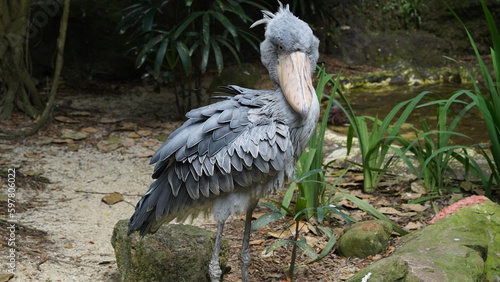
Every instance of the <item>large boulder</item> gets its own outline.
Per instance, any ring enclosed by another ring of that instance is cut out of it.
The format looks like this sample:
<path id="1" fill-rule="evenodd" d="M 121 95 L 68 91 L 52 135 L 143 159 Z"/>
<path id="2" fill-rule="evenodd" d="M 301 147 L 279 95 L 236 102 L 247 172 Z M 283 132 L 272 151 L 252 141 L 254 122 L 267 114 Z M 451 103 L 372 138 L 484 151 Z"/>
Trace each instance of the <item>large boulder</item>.
<path id="1" fill-rule="evenodd" d="M 500 281 L 500 206 L 488 200 L 481 204 L 463 207 L 453 214 L 439 220 L 434 224 L 412 233 L 402 238 L 400 245 L 390 257 L 380 260 L 362 270 L 347 281 L 362 281 L 363 277 L 368 277 L 370 282 L 382 281 L 386 282 L 397 281 Z"/>
<path id="2" fill-rule="evenodd" d="M 210 281 L 208 274 L 208 265 L 212 256 L 215 238 L 215 233 L 195 226 L 179 224 L 164 225 L 153 235 L 148 235 L 141 239 L 137 233 L 128 235 L 128 220 L 120 220 L 115 226 L 111 242 L 115 251 L 116 259 L 123 281 Z M 223 240 L 221 246 L 221 262 L 226 264 L 228 253 L 228 243 Z"/>

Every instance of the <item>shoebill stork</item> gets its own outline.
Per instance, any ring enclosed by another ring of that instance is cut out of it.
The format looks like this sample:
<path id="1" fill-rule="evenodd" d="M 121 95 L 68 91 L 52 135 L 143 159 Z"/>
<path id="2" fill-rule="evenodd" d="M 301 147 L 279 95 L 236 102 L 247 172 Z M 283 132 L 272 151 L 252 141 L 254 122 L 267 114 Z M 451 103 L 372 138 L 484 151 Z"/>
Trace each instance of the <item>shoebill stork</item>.
<path id="1" fill-rule="evenodd" d="M 261 59 L 275 85 L 275 89 L 265 90 L 255 90 L 234 86 L 225 87 L 228 96 L 220 97 L 222 101 L 189 111 L 186 115 L 188 119 L 180 128 L 176 129 L 152 157 L 151 164 L 156 164 L 152 175 L 155 180 L 138 203 L 129 223 L 129 233 L 139 230 L 141 236 L 156 232 L 161 225 L 175 219 L 180 220 L 203 213 L 211 213 L 218 225 L 213 255 L 209 267 L 209 274 L 212 281 L 219 281 L 222 273 L 219 263 L 219 253 L 224 224 L 227 218 L 235 213 L 246 212 L 246 218 L 240 260 L 243 281 L 248 281 L 248 268 L 250 264 L 249 242 L 252 213 L 260 198 L 264 197 L 284 186 L 293 175 L 296 162 L 306 146 L 315 128 L 319 115 L 319 106 L 312 83 L 312 79 L 319 54 L 318 47 L 319 42 L 308 25 L 290 12 L 288 5 L 284 8 L 281 4 L 277 12 L 263 11 L 264 17 L 251 26 L 265 24 L 265 40 L 260 44 Z"/>

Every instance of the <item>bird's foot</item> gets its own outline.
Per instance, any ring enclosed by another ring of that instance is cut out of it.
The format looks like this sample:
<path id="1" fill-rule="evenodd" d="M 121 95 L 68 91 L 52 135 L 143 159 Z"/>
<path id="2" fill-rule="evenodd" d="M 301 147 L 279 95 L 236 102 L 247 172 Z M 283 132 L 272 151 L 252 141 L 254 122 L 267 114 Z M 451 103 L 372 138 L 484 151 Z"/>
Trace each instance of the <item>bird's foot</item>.
<path id="1" fill-rule="evenodd" d="M 242 274 L 242 281 L 244 282 L 248 282 L 249 280 L 248 270 L 250 265 L 251 265 L 251 261 L 249 249 L 248 248 L 243 250 L 242 251 L 240 254 L 240 266 Z"/>
<path id="2" fill-rule="evenodd" d="M 218 261 L 211 261 L 209 265 L 209 273 L 211 281 L 212 282 L 220 282 L 221 280 L 222 271 L 221 269 Z"/>

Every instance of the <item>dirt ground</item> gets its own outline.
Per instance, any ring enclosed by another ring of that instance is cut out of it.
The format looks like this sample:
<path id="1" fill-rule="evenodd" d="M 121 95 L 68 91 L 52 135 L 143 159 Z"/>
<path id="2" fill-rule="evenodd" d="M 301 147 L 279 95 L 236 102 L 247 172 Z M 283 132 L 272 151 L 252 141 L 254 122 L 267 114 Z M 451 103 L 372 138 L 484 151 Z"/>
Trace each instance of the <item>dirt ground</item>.
<path id="1" fill-rule="evenodd" d="M 170 132 L 182 123 L 173 119 L 176 111 L 175 105 L 163 94 L 147 91 L 140 86 L 120 85 L 108 85 L 99 91 L 91 90 L 86 94 L 76 93 L 70 89 L 61 91 L 51 122 L 38 135 L 11 141 L 0 141 L 0 163 L 2 195 L 1 207 L 3 216 L 7 217 L 7 176 L 3 173 L 9 169 L 16 169 L 15 211 L 13 215 L 16 220 L 15 241 L 15 275 L 2 275 L 1 280 L 22 281 L 119 281 L 120 277 L 110 241 L 115 223 L 132 215 L 135 205 L 151 182 L 152 167 L 148 165 L 150 157 Z M 376 195 L 361 195 L 359 173 L 346 175 L 342 188 L 365 199 L 377 207 L 398 207 L 398 211 L 386 212 L 402 226 L 410 230 L 421 228 L 433 214 L 428 205 L 420 212 L 401 210 L 401 204 L 408 201 L 403 195 L 413 193 L 408 180 L 394 180 L 386 182 L 386 187 Z M 288 222 L 280 221 L 252 234 L 251 243 L 252 264 L 251 271 L 252 281 L 286 281 L 285 271 L 290 260 L 291 246 L 280 248 L 270 255 L 265 255 L 265 250 L 282 234 L 286 234 Z M 392 242 L 386 253 L 365 259 L 351 259 L 340 257 L 335 251 L 317 263 L 304 265 L 309 259 L 299 253 L 296 281 L 342 281 L 373 261 L 391 253 L 394 248 Z M 239 281 L 238 257 L 243 226 L 242 216 L 236 216 L 229 221 L 225 229 L 225 237 L 230 243 L 230 266 L 232 270 L 226 277 L 226 281 Z M 32 121 L 21 115 L 16 115 L 10 122 L 1 124 L 4 128 L 18 130 L 30 125 Z M 2 241 L 1 256 L 4 273 L 9 271 L 6 257 L 11 253 L 7 241 Z M 358 219 L 367 219 L 371 217 L 346 202 L 349 214 Z M 102 198 L 116 192 L 123 196 L 123 200 L 113 204 L 106 204 Z M 304 236 L 315 238 L 318 249 L 326 240 L 313 232 L 304 232 Z M 194 223 L 215 231 L 215 225 L 209 220 L 201 219 Z M 327 223 L 339 234 L 346 225 L 343 221 Z M 12 236 L 7 229 L 1 228 L 3 238 Z M 262 207 L 255 214 L 266 212 Z M 439 201 L 438 206 L 446 204 Z"/>

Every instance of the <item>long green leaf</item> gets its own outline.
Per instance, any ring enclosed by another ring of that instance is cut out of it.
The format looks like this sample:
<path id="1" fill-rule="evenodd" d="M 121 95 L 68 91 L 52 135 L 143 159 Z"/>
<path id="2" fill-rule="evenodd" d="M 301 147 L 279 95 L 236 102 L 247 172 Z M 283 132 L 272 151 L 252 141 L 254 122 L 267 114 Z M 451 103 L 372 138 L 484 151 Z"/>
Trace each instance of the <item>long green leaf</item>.
<path id="1" fill-rule="evenodd" d="M 176 44 L 176 49 L 182 62 L 185 73 L 189 73 L 191 70 L 191 56 L 189 55 L 189 51 L 185 43 L 181 41 L 177 41 Z"/>
<path id="2" fill-rule="evenodd" d="M 238 34 L 235 27 L 229 19 L 222 14 L 214 11 L 209 11 L 209 13 L 221 23 L 226 30 L 230 32 L 233 37 L 237 37 L 238 35 Z"/>
<path id="3" fill-rule="evenodd" d="M 172 39 L 174 40 L 178 40 L 178 39 L 188 26 L 198 17 L 204 14 L 204 12 L 199 11 L 195 11 L 197 12 L 190 13 L 182 22 L 179 26 L 173 29 L 174 31 Z"/>
<path id="4" fill-rule="evenodd" d="M 308 262 L 308 264 L 310 264 L 316 262 L 320 260 L 330 253 L 333 249 L 337 241 L 336 235 L 334 234 L 332 229 L 328 227 L 324 226 L 319 226 L 317 227 L 327 235 L 329 239 L 327 243 L 321 252 L 317 257 L 317 258 L 312 261 Z"/>
<path id="5" fill-rule="evenodd" d="M 212 49 L 214 52 L 215 59 L 218 72 L 219 74 L 222 70 L 224 65 L 222 52 L 216 38 L 214 38 L 214 39 L 210 41 L 212 48 Z"/>
<path id="6" fill-rule="evenodd" d="M 257 231 L 261 229 L 269 223 L 282 218 L 282 217 L 281 213 L 277 212 L 273 212 L 273 213 L 264 214 L 258 218 L 252 223 L 251 230 L 253 232 Z"/>
<path id="7" fill-rule="evenodd" d="M 341 199 L 342 198 L 348 199 L 361 209 L 369 213 L 373 216 L 377 218 L 388 222 L 393 226 L 393 230 L 397 232 L 402 235 L 404 235 L 408 234 L 408 232 L 399 227 L 399 226 L 377 210 L 372 206 L 353 195 L 347 194 L 337 194 L 335 198 Z"/>

